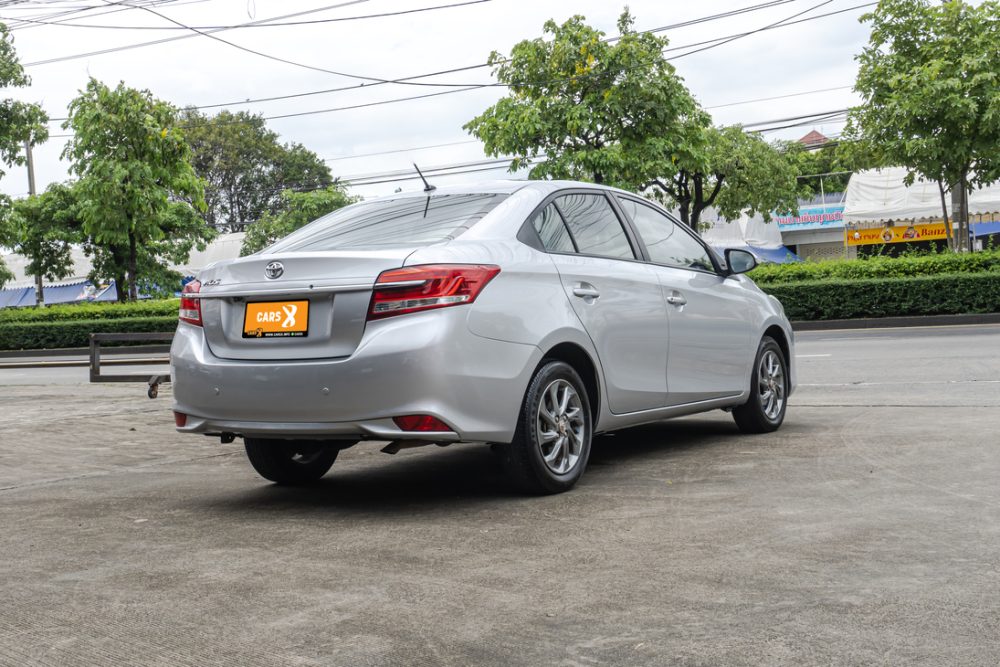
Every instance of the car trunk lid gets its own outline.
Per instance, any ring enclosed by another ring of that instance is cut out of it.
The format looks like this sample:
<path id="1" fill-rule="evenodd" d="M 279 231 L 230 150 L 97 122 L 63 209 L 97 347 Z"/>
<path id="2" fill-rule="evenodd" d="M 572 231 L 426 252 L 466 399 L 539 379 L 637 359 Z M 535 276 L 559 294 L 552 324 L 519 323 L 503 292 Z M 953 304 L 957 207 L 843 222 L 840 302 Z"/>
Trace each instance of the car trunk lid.
<path id="1" fill-rule="evenodd" d="M 207 342 L 213 354 L 221 358 L 249 360 L 294 360 L 344 357 L 354 353 L 363 335 L 374 282 L 382 271 L 401 266 L 414 248 L 394 248 L 381 250 L 334 251 L 253 255 L 214 266 L 202 272 L 200 294 L 203 325 Z"/>

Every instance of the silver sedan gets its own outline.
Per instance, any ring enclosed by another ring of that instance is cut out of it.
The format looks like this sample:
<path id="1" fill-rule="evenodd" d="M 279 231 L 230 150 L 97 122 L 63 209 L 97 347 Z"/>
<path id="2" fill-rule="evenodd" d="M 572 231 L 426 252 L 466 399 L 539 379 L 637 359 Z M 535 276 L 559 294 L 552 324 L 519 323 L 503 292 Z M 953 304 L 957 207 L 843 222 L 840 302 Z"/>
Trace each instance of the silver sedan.
<path id="1" fill-rule="evenodd" d="M 771 432 L 781 425 L 794 383 L 793 334 L 780 304 L 742 274 L 756 265 L 751 254 L 731 249 L 723 259 L 665 211 L 635 194 L 581 182 L 495 182 L 396 195 L 348 206 L 311 223 L 258 254 L 209 266 L 184 291 L 171 357 L 176 428 L 182 432 L 243 438 L 249 461 L 263 477 L 283 485 L 315 481 L 329 470 L 340 450 L 365 440 L 391 441 L 385 450 L 392 453 L 403 447 L 471 441 L 494 444 L 512 478 L 531 493 L 553 493 L 571 489 L 586 468 L 593 434 L 714 409 L 731 410 L 739 429 L 749 433 Z"/>

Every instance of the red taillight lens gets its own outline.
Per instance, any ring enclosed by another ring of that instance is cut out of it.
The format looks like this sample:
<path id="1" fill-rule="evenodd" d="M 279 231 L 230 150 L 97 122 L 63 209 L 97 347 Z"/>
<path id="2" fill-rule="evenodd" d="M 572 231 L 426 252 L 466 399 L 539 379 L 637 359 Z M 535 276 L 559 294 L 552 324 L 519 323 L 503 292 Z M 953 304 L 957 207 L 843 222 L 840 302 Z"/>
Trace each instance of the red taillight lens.
<path id="1" fill-rule="evenodd" d="M 368 317 L 369 321 L 402 314 L 472 303 L 485 286 L 500 272 L 500 267 L 492 265 L 422 265 L 384 271 L 376 281 Z"/>
<path id="2" fill-rule="evenodd" d="M 175 426 L 182 429 L 186 424 L 187 418 L 186 414 L 174 411 Z"/>
<path id="3" fill-rule="evenodd" d="M 439 419 L 429 415 L 409 415 L 392 418 L 394 422 L 401 430 L 411 432 L 451 432 L 452 428 Z"/>
<path id="4" fill-rule="evenodd" d="M 185 285 L 182 291 L 181 295 L 179 315 L 179 320 L 198 326 L 202 326 L 202 320 L 200 299 L 196 298 L 186 298 L 185 294 L 197 294 L 200 292 L 201 282 L 194 280 Z"/>

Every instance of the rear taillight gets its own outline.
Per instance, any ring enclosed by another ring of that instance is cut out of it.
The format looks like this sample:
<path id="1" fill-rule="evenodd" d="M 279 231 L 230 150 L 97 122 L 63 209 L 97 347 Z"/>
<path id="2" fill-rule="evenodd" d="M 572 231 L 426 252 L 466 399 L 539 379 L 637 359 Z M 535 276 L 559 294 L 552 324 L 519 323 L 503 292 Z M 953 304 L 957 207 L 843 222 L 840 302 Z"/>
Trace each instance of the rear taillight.
<path id="1" fill-rule="evenodd" d="M 198 326 L 202 326 L 202 320 L 200 299 L 196 298 L 185 297 L 185 295 L 192 294 L 198 294 L 200 291 L 201 284 L 198 280 L 194 280 L 184 285 L 181 295 L 179 315 L 179 320 Z"/>
<path id="2" fill-rule="evenodd" d="M 492 265 L 449 265 L 423 265 L 389 270 L 381 273 L 375 284 L 368 316 L 369 320 L 380 319 L 402 314 L 472 303 L 485 286 L 500 272 L 500 267 Z"/>

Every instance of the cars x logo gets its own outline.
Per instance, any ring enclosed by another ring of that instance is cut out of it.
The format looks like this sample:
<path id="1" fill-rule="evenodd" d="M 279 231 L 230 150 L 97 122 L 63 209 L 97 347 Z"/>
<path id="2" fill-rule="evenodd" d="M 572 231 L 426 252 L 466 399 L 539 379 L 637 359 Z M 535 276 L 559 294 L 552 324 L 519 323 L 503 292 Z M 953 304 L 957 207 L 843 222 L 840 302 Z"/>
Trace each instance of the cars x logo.
<path id="1" fill-rule="evenodd" d="M 284 312 L 285 318 L 281 325 L 282 328 L 294 328 L 296 323 L 295 316 L 299 306 L 292 304 L 288 305 L 282 305 L 282 311 Z"/>

